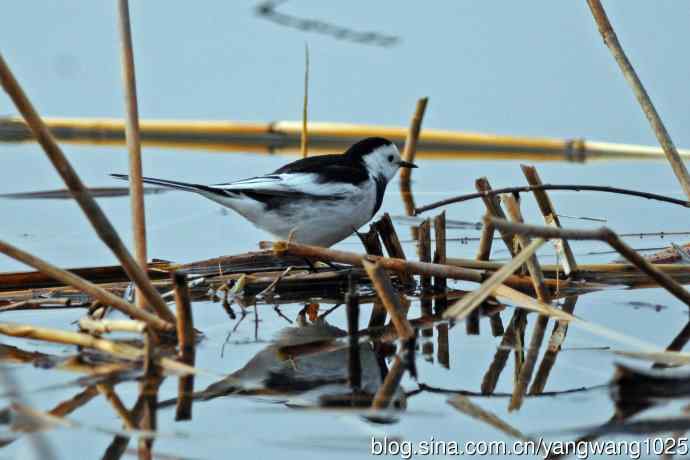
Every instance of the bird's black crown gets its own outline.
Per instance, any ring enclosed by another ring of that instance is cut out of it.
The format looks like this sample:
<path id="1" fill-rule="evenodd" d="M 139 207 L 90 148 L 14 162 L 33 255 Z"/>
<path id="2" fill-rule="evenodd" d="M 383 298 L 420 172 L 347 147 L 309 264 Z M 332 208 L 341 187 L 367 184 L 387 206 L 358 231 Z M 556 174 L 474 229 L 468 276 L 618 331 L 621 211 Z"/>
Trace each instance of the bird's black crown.
<path id="1" fill-rule="evenodd" d="M 391 141 L 387 139 L 379 137 L 368 137 L 352 145 L 344 154 L 354 160 L 361 160 L 366 155 L 383 146 L 392 145 Z"/>

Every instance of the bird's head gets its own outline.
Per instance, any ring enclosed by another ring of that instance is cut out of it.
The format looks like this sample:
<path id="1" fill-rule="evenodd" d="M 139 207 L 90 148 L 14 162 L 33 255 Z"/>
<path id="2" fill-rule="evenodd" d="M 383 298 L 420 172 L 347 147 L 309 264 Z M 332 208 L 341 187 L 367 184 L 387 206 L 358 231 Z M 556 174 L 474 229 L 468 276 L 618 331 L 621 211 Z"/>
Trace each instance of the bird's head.
<path id="1" fill-rule="evenodd" d="M 394 177 L 399 168 L 404 167 L 413 168 L 418 166 L 402 160 L 399 150 L 394 143 L 386 139 L 378 137 L 371 137 L 362 140 L 356 143 L 349 148 L 346 154 L 356 161 L 360 161 L 367 169 L 373 177 L 382 176 L 388 181 Z"/>

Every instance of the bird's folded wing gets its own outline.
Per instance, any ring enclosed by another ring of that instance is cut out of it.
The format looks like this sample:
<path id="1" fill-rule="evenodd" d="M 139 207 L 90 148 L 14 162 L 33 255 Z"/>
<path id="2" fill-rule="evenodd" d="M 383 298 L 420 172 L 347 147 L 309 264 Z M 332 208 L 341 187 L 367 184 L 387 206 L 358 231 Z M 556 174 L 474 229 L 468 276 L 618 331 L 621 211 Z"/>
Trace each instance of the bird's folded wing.
<path id="1" fill-rule="evenodd" d="M 356 192 L 358 188 L 355 183 L 348 181 L 346 177 L 341 180 L 332 180 L 327 176 L 311 173 L 286 173 L 284 174 L 273 174 L 246 179 L 230 183 L 214 184 L 213 187 L 229 192 L 250 192 L 268 195 L 291 195 L 295 194 L 317 196 L 329 196 L 346 194 Z"/>

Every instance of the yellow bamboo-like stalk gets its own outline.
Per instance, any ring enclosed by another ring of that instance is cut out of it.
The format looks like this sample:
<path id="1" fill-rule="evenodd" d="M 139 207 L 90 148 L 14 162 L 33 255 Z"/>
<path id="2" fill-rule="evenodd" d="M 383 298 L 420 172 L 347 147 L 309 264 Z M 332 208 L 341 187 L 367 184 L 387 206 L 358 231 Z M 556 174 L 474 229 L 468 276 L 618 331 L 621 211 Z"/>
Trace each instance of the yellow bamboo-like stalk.
<path id="1" fill-rule="evenodd" d="M 581 161 L 603 159 L 613 160 L 648 159 L 664 159 L 665 155 L 661 148 L 657 147 L 573 139 L 563 139 L 485 134 L 424 128 L 417 147 L 417 158 L 437 159 L 503 159 L 533 161 Z M 302 121 L 249 122 L 198 120 L 140 120 L 141 141 L 144 146 L 243 152 L 299 154 Z M 309 146 L 312 152 L 321 154 L 340 153 L 351 144 L 365 137 L 374 136 L 386 137 L 402 146 L 407 135 L 408 127 L 320 122 L 311 121 L 309 125 Z M 56 138 L 62 142 L 92 145 L 123 145 L 125 141 L 125 124 L 123 119 L 52 118 L 46 117 L 44 121 Z M 20 117 L 0 117 L 0 142 L 23 142 L 33 140 L 30 132 Z M 690 149 L 677 149 L 682 158 L 690 158 Z"/>

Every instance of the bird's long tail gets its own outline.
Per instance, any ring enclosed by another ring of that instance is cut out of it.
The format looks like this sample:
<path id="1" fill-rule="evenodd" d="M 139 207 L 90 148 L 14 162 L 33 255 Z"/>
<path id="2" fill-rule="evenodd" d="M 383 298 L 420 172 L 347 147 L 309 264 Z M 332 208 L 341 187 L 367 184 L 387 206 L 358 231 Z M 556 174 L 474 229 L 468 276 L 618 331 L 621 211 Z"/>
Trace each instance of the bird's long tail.
<path id="1" fill-rule="evenodd" d="M 142 181 L 145 183 L 157 185 L 175 189 L 189 191 L 199 193 L 209 193 L 219 194 L 218 190 L 207 186 L 196 184 L 180 182 L 146 177 L 142 177 Z M 123 180 L 129 180 L 129 176 L 122 174 L 110 174 L 111 177 Z"/>

